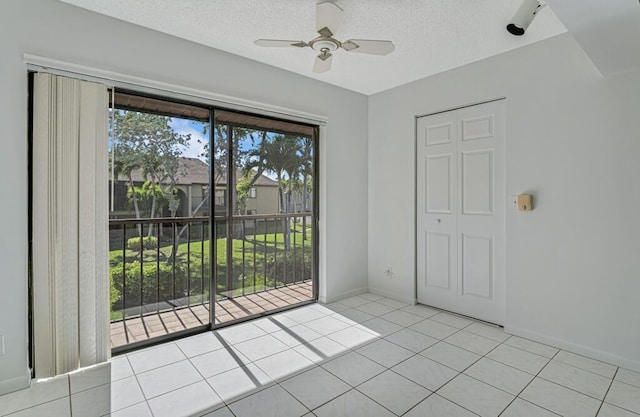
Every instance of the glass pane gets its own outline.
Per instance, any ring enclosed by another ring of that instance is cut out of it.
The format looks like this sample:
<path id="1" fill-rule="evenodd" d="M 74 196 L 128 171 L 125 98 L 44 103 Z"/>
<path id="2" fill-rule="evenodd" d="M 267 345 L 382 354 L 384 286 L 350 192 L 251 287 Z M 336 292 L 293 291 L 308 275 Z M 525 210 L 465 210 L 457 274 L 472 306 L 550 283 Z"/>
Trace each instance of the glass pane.
<path id="1" fill-rule="evenodd" d="M 111 311 L 112 346 L 119 347 L 208 323 L 209 317 L 209 216 L 210 209 L 209 188 L 209 110 L 187 105 L 115 92 L 115 106 L 110 115 L 110 178 L 109 254 L 111 287 L 110 295 Z"/>

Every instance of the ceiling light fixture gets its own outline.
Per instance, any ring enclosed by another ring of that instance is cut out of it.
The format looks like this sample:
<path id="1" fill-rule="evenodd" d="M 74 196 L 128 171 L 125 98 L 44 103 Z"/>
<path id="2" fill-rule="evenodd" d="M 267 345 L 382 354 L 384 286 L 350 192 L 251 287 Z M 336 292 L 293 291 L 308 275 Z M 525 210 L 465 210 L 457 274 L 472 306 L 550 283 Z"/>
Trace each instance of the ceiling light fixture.
<path id="1" fill-rule="evenodd" d="M 537 0 L 524 0 L 523 2 L 514 15 L 510 22 L 506 27 L 507 31 L 513 35 L 518 36 L 522 36 L 528 28 L 538 13 L 546 4 L 541 3 Z"/>

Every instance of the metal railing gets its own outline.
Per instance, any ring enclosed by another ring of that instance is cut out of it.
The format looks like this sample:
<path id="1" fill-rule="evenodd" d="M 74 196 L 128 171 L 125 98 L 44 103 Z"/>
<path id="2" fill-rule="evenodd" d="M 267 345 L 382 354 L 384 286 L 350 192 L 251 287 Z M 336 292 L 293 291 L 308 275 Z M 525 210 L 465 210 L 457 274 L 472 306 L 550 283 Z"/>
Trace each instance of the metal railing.
<path id="1" fill-rule="evenodd" d="M 214 230 L 210 230 L 210 217 L 155 218 L 151 219 L 114 219 L 109 221 L 110 246 L 111 320 L 116 321 L 199 305 L 208 305 L 212 295 L 212 275 L 215 270 L 215 300 L 241 296 L 310 280 L 313 276 L 313 230 L 311 213 L 291 213 L 275 215 L 234 216 L 231 220 L 214 218 Z M 212 231 L 215 239 L 210 241 Z M 214 268 L 210 260 L 216 263 Z"/>

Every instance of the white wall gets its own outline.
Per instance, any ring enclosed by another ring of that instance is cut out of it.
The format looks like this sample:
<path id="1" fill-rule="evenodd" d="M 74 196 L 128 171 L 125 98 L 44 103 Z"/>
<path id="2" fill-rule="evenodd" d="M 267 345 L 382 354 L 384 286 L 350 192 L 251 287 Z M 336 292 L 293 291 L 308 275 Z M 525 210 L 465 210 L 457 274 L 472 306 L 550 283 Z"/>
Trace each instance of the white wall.
<path id="1" fill-rule="evenodd" d="M 0 394 L 24 384 L 27 364 L 27 134 L 27 72 L 22 55 L 28 53 L 240 98 L 327 116 L 326 140 L 321 146 L 324 183 L 322 213 L 325 230 L 326 285 L 321 288 L 322 298 L 333 299 L 367 288 L 366 210 L 367 197 L 367 100 L 364 96 L 242 58 L 89 12 L 52 0 L 5 0 L 0 7 L 0 181 L 2 231 L 0 238 L 0 334 L 5 336 L 6 355 L 0 357 Z"/>
<path id="2" fill-rule="evenodd" d="M 562 35 L 539 43 L 371 96 L 369 102 L 369 282 L 370 290 L 410 300 L 415 298 L 414 211 L 414 116 L 501 97 L 507 97 L 507 194 L 533 193 L 535 211 L 522 213 L 507 208 L 507 330 L 635 369 L 640 370 L 640 180 L 640 140 L 638 125 L 640 114 L 640 72 L 603 79 L 570 35 Z M 387 266 L 393 266 L 396 278 L 389 280 L 383 275 Z"/>

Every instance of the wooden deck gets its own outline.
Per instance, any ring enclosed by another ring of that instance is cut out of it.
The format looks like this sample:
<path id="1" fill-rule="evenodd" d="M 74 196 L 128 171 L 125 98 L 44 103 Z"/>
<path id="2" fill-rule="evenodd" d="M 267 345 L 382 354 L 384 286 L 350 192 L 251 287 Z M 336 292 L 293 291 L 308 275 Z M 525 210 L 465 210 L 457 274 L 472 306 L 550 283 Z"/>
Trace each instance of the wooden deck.
<path id="1" fill-rule="evenodd" d="M 139 342 L 204 325 L 209 322 L 209 303 L 180 308 L 156 314 L 147 314 L 142 317 L 138 316 L 111 322 L 111 348 L 120 347 L 135 342 Z M 249 316 L 266 312 L 311 300 L 313 298 L 312 281 L 305 282 L 242 296 L 226 299 L 216 302 L 216 324 L 221 324 Z"/>

